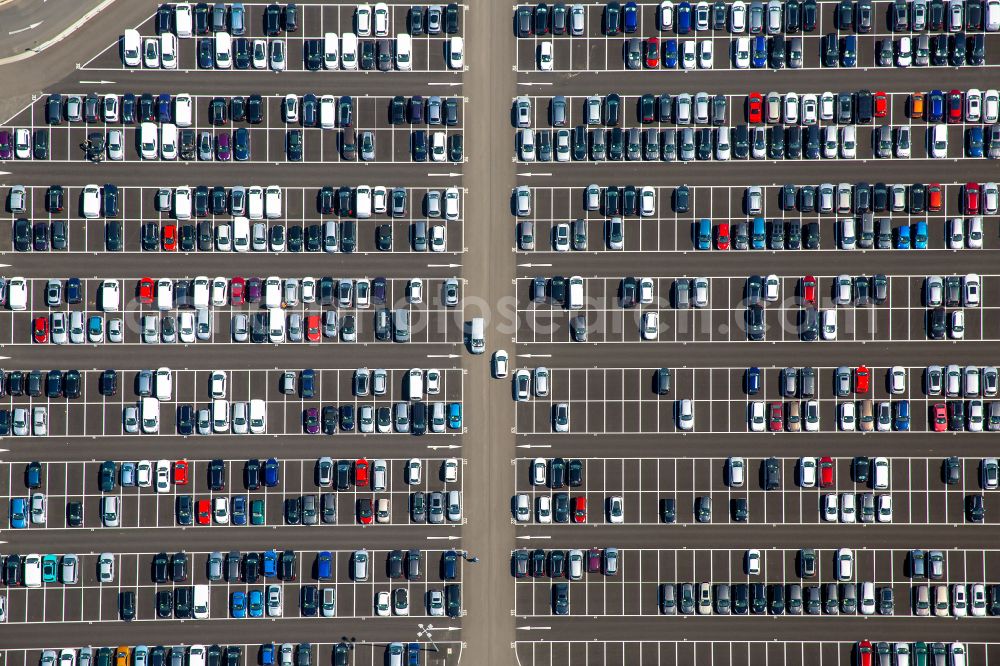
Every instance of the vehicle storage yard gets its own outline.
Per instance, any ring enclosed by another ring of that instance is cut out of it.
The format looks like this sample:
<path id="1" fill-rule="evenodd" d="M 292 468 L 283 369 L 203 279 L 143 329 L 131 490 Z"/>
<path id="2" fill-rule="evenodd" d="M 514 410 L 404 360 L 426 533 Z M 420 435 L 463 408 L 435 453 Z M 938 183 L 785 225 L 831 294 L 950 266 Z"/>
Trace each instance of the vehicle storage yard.
<path id="1" fill-rule="evenodd" d="M 0 498 L 5 504 L 0 621 L 10 626 L 0 656 L 5 666 L 331 666 L 580 665 L 882 666 L 1000 664 L 1000 544 L 996 543 L 1000 396 L 998 300 L 1000 97 L 994 79 L 1000 0 L 782 0 L 404 4 L 327 2 L 113 4 L 68 36 L 0 70 L 12 90 L 0 134 L 4 218 L 0 326 Z"/>

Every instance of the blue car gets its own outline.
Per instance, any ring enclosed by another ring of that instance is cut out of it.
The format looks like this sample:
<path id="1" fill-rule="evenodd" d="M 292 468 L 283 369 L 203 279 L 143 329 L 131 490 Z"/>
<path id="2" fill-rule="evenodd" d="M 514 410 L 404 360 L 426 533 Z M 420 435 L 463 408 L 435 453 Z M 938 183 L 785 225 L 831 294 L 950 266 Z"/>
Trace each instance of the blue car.
<path id="1" fill-rule="evenodd" d="M 630 1 L 625 4 L 624 9 L 624 33 L 633 33 L 637 30 L 638 24 L 638 8 L 635 1 Z"/>
<path id="2" fill-rule="evenodd" d="M 275 643 L 269 643 L 267 644 L 262 644 L 259 651 L 259 659 L 261 666 L 272 666 L 275 662 Z"/>
<path id="3" fill-rule="evenodd" d="M 245 592 L 240 591 L 236 591 L 232 593 L 231 602 L 231 616 L 234 618 L 245 618 L 247 611 L 246 603 L 247 601 Z"/>
<path id="4" fill-rule="evenodd" d="M 856 66 L 857 58 L 857 37 L 854 35 L 849 35 L 843 38 L 843 43 L 841 51 L 841 65 L 844 67 L 852 67 Z"/>
<path id="5" fill-rule="evenodd" d="M 28 527 L 28 504 L 26 498 L 12 498 L 10 502 L 10 524 L 13 529 L 23 529 Z"/>
<path id="6" fill-rule="evenodd" d="M 765 36 L 756 36 L 753 40 L 751 48 L 751 63 L 753 68 L 762 68 L 766 67 L 767 61 L 767 46 Z"/>
<path id="7" fill-rule="evenodd" d="M 265 462 L 264 473 L 264 484 L 268 487 L 273 487 L 277 486 L 280 480 L 280 464 L 276 458 L 270 458 Z"/>
<path id="8" fill-rule="evenodd" d="M 249 616 L 255 618 L 263 616 L 264 609 L 263 606 L 263 595 L 260 589 L 255 589 L 250 591 L 249 596 Z"/>
<path id="9" fill-rule="evenodd" d="M 316 561 L 316 575 L 317 579 L 324 580 L 329 579 L 332 575 L 332 554 L 328 551 L 320 551 L 317 556 Z"/>
<path id="10" fill-rule="evenodd" d="M 747 395 L 756 395 L 760 389 L 760 369 L 755 366 L 747 369 L 745 376 L 745 387 Z"/>
<path id="11" fill-rule="evenodd" d="M 245 161 L 249 159 L 250 155 L 250 139 L 249 130 L 244 127 L 236 128 L 234 135 L 234 159 L 238 161 Z"/>
<path id="12" fill-rule="evenodd" d="M 407 666 L 419 666 L 420 662 L 420 643 L 409 643 L 407 647 Z"/>
<path id="13" fill-rule="evenodd" d="M 232 503 L 232 522 L 236 525 L 247 525 L 247 496 L 239 495 L 233 498 Z"/>
<path id="14" fill-rule="evenodd" d="M 933 90 L 928 94 L 927 109 L 927 118 L 928 122 L 944 122 L 944 114 L 945 98 L 944 93 L 940 90 Z"/>
<path id="15" fill-rule="evenodd" d="M 910 229 L 908 225 L 903 225 L 897 229 L 896 244 L 896 249 L 910 249 L 911 245 L 911 240 Z"/>
<path id="16" fill-rule="evenodd" d="M 677 7 L 675 24 L 677 34 L 688 34 L 691 30 L 692 9 L 690 3 L 685 1 L 680 3 Z"/>
<path id="17" fill-rule="evenodd" d="M 462 429 L 462 408 L 461 404 L 456 402 L 457 403 L 450 403 L 448 409 L 448 425 L 450 429 L 457 430 Z"/>
<path id="18" fill-rule="evenodd" d="M 67 279 L 66 290 L 66 299 L 68 303 L 73 304 L 80 303 L 82 300 L 82 290 L 81 279 L 74 277 Z"/>
<path id="19" fill-rule="evenodd" d="M 99 340 L 103 338 L 103 319 L 99 316 L 95 315 L 88 318 L 88 326 L 87 324 L 88 337 L 93 340 Z"/>
<path id="20" fill-rule="evenodd" d="M 677 40 L 672 38 L 664 40 L 661 66 L 666 69 L 673 69 L 677 67 L 678 57 L 678 49 Z"/>
<path id="21" fill-rule="evenodd" d="M 975 126 L 970 128 L 966 132 L 966 153 L 967 157 L 979 158 L 983 157 L 984 147 L 984 136 L 982 127 Z"/>
<path id="22" fill-rule="evenodd" d="M 164 93 L 158 96 L 157 118 L 160 123 L 168 123 L 172 122 L 172 108 L 171 95 Z"/>
<path id="23" fill-rule="evenodd" d="M 915 225 L 913 237 L 913 247 L 916 249 L 926 249 L 928 241 L 928 229 L 925 221 L 918 221 Z"/>
<path id="24" fill-rule="evenodd" d="M 761 250 L 765 249 L 766 233 L 766 227 L 764 217 L 755 217 L 752 222 L 751 233 L 751 248 L 755 250 Z"/>
<path id="25" fill-rule="evenodd" d="M 908 431 L 910 428 L 910 419 L 909 400 L 901 400 L 895 402 L 895 409 L 894 428 L 898 431 Z"/>
<path id="26" fill-rule="evenodd" d="M 263 553 L 262 575 L 266 578 L 277 577 L 277 563 L 278 557 L 276 551 L 270 550 Z"/>
<path id="27" fill-rule="evenodd" d="M 711 250 L 711 245 L 712 233 L 710 220 L 702 217 L 696 225 L 695 232 L 695 238 L 696 248 L 699 250 Z"/>

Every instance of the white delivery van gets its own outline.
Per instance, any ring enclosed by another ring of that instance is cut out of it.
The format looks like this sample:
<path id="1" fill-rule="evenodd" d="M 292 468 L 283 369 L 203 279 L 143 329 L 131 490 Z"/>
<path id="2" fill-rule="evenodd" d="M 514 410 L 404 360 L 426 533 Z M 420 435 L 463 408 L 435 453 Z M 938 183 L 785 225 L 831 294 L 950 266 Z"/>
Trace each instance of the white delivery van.
<path id="1" fill-rule="evenodd" d="M 264 218 L 263 195 L 263 188 L 259 186 L 252 186 L 247 189 L 247 212 L 250 220 L 260 220 Z"/>
<path id="2" fill-rule="evenodd" d="M 174 14 L 174 23 L 176 35 L 181 38 L 185 38 L 192 37 L 193 33 L 192 24 L 192 8 L 189 2 L 176 3 Z"/>
<path id="3" fill-rule="evenodd" d="M 268 338 L 270 342 L 275 343 L 283 342 L 285 337 L 285 315 L 283 310 L 279 308 L 272 308 L 268 310 Z"/>
<path id="4" fill-rule="evenodd" d="M 471 320 L 470 343 L 470 349 L 473 354 L 482 354 L 485 350 L 484 327 L 484 321 L 482 317 L 476 317 Z"/>
<path id="5" fill-rule="evenodd" d="M 578 276 L 572 276 L 569 280 L 569 290 L 568 307 L 571 309 L 579 309 L 583 308 L 584 300 L 584 285 L 582 277 Z"/>
<path id="6" fill-rule="evenodd" d="M 156 282 L 157 302 L 158 310 L 165 311 L 173 309 L 174 293 L 174 285 L 172 280 L 168 278 L 161 278 Z"/>
<path id="7" fill-rule="evenodd" d="M 423 396 L 423 370 L 415 368 L 408 371 L 407 382 L 407 396 L 410 401 L 415 401 L 420 400 Z"/>
<path id="8" fill-rule="evenodd" d="M 339 37 L 337 33 L 329 32 L 324 34 L 324 57 L 323 61 L 325 70 L 334 70 L 339 69 Z"/>
<path id="9" fill-rule="evenodd" d="M 359 219 L 366 219 L 371 217 L 372 209 L 372 191 L 370 187 L 365 185 L 358 185 L 355 190 L 355 216 Z"/>
<path id="10" fill-rule="evenodd" d="M 401 33 L 396 36 L 396 44 L 395 65 L 398 70 L 403 71 L 410 71 L 412 67 L 412 37 L 407 33 Z"/>
<path id="11" fill-rule="evenodd" d="M 130 67 L 138 67 L 141 63 L 141 40 L 139 32 L 133 29 L 126 29 L 123 34 L 122 49 L 122 55 L 125 66 Z"/>
<path id="12" fill-rule="evenodd" d="M 213 432 L 220 433 L 229 432 L 229 402 L 225 399 L 214 399 L 212 402 L 212 411 L 211 415 Z"/>
<path id="13" fill-rule="evenodd" d="M 358 53 L 358 37 L 353 33 L 343 33 L 341 36 L 341 65 L 344 70 L 356 70 L 358 66 L 357 51 Z"/>
<path id="14" fill-rule="evenodd" d="M 121 293 L 120 292 L 120 286 L 117 280 L 111 279 L 107 279 L 102 282 L 100 289 L 101 305 L 101 309 L 106 312 L 115 312 L 119 310 Z"/>
<path id="15" fill-rule="evenodd" d="M 25 278 L 21 277 L 12 277 L 8 284 L 8 297 L 7 304 L 9 309 L 13 311 L 21 311 L 26 310 L 27 300 L 27 284 Z"/>
<path id="16" fill-rule="evenodd" d="M 180 186 L 175 189 L 174 196 L 173 210 L 175 218 L 179 220 L 186 220 L 191 218 L 192 214 L 192 195 L 191 188 L 187 186 Z"/>
<path id="17" fill-rule="evenodd" d="M 193 304 L 196 309 L 201 308 L 207 308 L 209 304 L 210 283 L 208 276 L 196 276 L 193 281 Z"/>
<path id="18" fill-rule="evenodd" d="M 174 116 L 175 124 L 179 127 L 188 127 L 192 125 L 193 107 L 193 102 L 190 94 L 183 93 L 175 96 L 174 101 Z"/>
<path id="19" fill-rule="evenodd" d="M 162 160 L 175 160 L 177 157 L 177 140 L 178 134 L 176 125 L 172 123 L 164 123 L 161 127 L 161 132 L 160 147 Z"/>
<path id="20" fill-rule="evenodd" d="M 209 617 L 210 609 L 209 589 L 207 584 L 194 585 L 193 604 L 194 617 L 197 619 L 206 619 Z"/>
<path id="21" fill-rule="evenodd" d="M 335 128 L 335 98 L 330 95 L 325 95 L 320 98 L 320 126 L 324 129 L 331 129 Z"/>
<path id="22" fill-rule="evenodd" d="M 248 252 L 250 248 L 250 226 L 248 218 L 240 216 L 233 218 L 232 229 L 232 243 L 234 251 L 239 252 Z"/>
<path id="23" fill-rule="evenodd" d="M 157 398 L 151 397 L 143 397 L 140 401 L 140 420 L 143 433 L 157 433 L 159 428 L 160 408 L 160 402 Z"/>
<path id="24" fill-rule="evenodd" d="M 143 122 L 140 126 L 140 147 L 142 159 L 156 159 L 158 152 L 158 147 L 157 128 L 155 123 L 151 122 Z"/>
<path id="25" fill-rule="evenodd" d="M 264 207 L 266 217 L 270 219 L 281 217 L 282 211 L 282 191 L 280 187 L 276 185 L 266 187 L 264 198 Z"/>
<path id="26" fill-rule="evenodd" d="M 264 280 L 263 299 L 264 307 L 270 309 L 275 308 L 279 308 L 281 304 L 281 279 L 276 276 L 269 276 Z"/>
<path id="27" fill-rule="evenodd" d="M 215 34 L 215 66 L 219 69 L 227 69 L 231 68 L 232 62 L 232 38 L 230 34 L 225 32 L 219 32 Z"/>

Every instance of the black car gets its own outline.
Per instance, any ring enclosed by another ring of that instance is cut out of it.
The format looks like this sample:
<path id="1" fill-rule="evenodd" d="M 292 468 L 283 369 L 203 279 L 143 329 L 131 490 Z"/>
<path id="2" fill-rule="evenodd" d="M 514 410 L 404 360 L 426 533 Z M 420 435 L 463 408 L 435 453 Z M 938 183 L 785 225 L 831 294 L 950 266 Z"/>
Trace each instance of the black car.
<path id="1" fill-rule="evenodd" d="M 15 554 L 9 554 L 4 562 L 3 577 L 4 581 L 8 586 L 15 587 L 20 585 L 21 577 L 21 559 L 19 555 Z"/>
<path id="2" fill-rule="evenodd" d="M 193 433 L 194 429 L 194 411 L 191 405 L 182 405 L 178 408 L 177 419 L 177 430 L 179 435 L 189 435 Z"/>
<path id="3" fill-rule="evenodd" d="M 952 456 L 945 459 L 943 465 L 942 474 L 944 481 L 947 485 L 955 485 L 961 482 L 961 461 L 957 456 Z"/>
<path id="4" fill-rule="evenodd" d="M 176 519 L 178 524 L 184 526 L 188 526 L 192 525 L 193 514 L 192 499 L 191 495 L 179 495 L 176 500 Z"/>
<path id="5" fill-rule="evenodd" d="M 187 580 L 188 576 L 188 558 L 185 552 L 177 552 L 171 558 L 171 580 L 174 582 L 183 582 Z"/>
<path id="6" fill-rule="evenodd" d="M 780 466 L 777 458 L 770 457 L 763 462 L 761 470 L 761 484 L 765 490 L 776 490 L 780 485 L 781 479 L 780 470 Z"/>
<path id="7" fill-rule="evenodd" d="M 313 585 L 306 585 L 302 587 L 301 598 L 301 611 L 303 616 L 310 617 L 315 616 L 317 612 L 319 595 L 317 586 Z"/>
<path id="8" fill-rule="evenodd" d="M 49 248 L 49 223 L 42 221 L 34 223 L 32 227 L 32 248 L 36 251 L 47 251 Z"/>
<path id="9" fill-rule="evenodd" d="M 553 512 L 555 523 L 565 523 L 569 522 L 570 505 L 568 493 L 556 493 L 553 498 Z"/>
<path id="10" fill-rule="evenodd" d="M 756 615 L 765 614 L 767 610 L 767 601 L 765 585 L 761 583 L 754 583 L 750 585 L 750 609 L 751 613 Z"/>
<path id="11" fill-rule="evenodd" d="M 174 587 L 174 613 L 176 618 L 183 619 L 190 618 L 192 614 L 193 592 L 192 588 L 188 586 Z"/>
<path id="12" fill-rule="evenodd" d="M 746 522 L 748 519 L 748 504 L 746 498 L 732 498 L 730 509 L 733 520 L 740 522 Z"/>
<path id="13" fill-rule="evenodd" d="M 76 399 L 80 397 L 81 393 L 81 373 L 77 370 L 69 370 L 64 374 L 63 387 L 63 395 L 69 399 Z"/>
<path id="14" fill-rule="evenodd" d="M 568 482 L 571 487 L 580 487 L 583 482 L 583 464 L 581 460 L 577 459 L 573 459 L 569 461 L 568 468 Z"/>
<path id="15" fill-rule="evenodd" d="M 865 456 L 856 456 L 852 462 L 852 470 L 855 482 L 859 484 L 866 484 L 868 481 L 870 470 L 870 459 Z"/>
<path id="16" fill-rule="evenodd" d="M 282 12 L 280 7 L 276 4 L 272 4 L 265 9 L 264 18 L 264 31 L 267 36 L 276 36 L 280 34 L 281 30 L 281 18 Z"/>
<path id="17" fill-rule="evenodd" d="M 208 482 L 209 486 L 212 491 L 220 491 L 225 489 L 225 463 L 220 459 L 212 459 L 208 466 Z"/>
<path id="18" fill-rule="evenodd" d="M 967 519 L 971 522 L 980 523 L 984 522 L 985 512 L 984 496 L 980 494 L 968 495 L 966 501 Z"/>
<path id="19" fill-rule="evenodd" d="M 119 609 L 121 619 L 125 621 L 132 621 L 135 617 L 136 608 L 135 607 L 135 592 L 130 590 L 119 593 Z"/>
<path id="20" fill-rule="evenodd" d="M 67 503 L 67 524 L 71 527 L 80 527 L 83 523 L 83 506 L 81 501 L 71 501 Z"/>
<path id="21" fill-rule="evenodd" d="M 284 511 L 286 524 L 293 525 L 298 525 L 300 522 L 300 500 L 297 497 L 285 498 Z"/>

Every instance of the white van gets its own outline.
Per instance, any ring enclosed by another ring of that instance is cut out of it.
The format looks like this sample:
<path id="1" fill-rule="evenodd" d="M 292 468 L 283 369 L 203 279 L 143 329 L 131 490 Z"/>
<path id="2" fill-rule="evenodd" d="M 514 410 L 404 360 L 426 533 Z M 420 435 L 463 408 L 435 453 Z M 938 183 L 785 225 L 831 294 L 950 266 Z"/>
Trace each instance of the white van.
<path id="1" fill-rule="evenodd" d="M 210 602 L 208 586 L 207 584 L 194 585 L 193 604 L 194 617 L 197 619 L 208 619 L 210 610 Z M 203 646 L 192 646 L 192 650 L 196 647 L 200 647 L 204 650 Z M 204 660 L 201 665 L 204 666 Z"/>
<path id="2" fill-rule="evenodd" d="M 177 127 L 188 127 L 192 125 L 193 107 L 193 103 L 191 95 L 183 93 L 175 96 L 174 101 L 174 119 Z"/>
<path id="3" fill-rule="evenodd" d="M 248 218 L 240 216 L 233 218 L 232 229 L 232 240 L 233 250 L 237 252 L 248 252 L 250 248 L 250 226 Z"/>
<path id="4" fill-rule="evenodd" d="M 193 33 L 192 26 L 192 9 L 190 3 L 184 2 L 175 4 L 174 19 L 175 32 L 177 36 L 183 38 L 192 37 Z"/>
<path id="5" fill-rule="evenodd" d="M 172 123 L 164 123 L 161 127 L 161 137 L 160 142 L 161 158 L 165 160 L 175 160 L 177 157 L 177 126 Z"/>
<path id="6" fill-rule="evenodd" d="M 247 189 L 247 213 L 250 220 L 259 220 L 263 219 L 263 188 L 259 186 L 252 186 Z"/>
<path id="7" fill-rule="evenodd" d="M 265 216 L 270 219 L 281 217 L 282 211 L 282 191 L 280 187 L 276 185 L 266 187 L 264 198 Z"/>
<path id="8" fill-rule="evenodd" d="M 355 190 L 355 216 L 359 219 L 366 219 L 371 217 L 372 211 L 372 191 L 370 187 L 365 185 L 358 185 Z"/>
<path id="9" fill-rule="evenodd" d="M 353 33 L 343 33 L 341 36 L 341 66 L 346 70 L 356 70 L 358 66 L 357 52 L 358 48 L 358 37 Z"/>
<path id="10" fill-rule="evenodd" d="M 232 65 L 232 38 L 230 34 L 225 32 L 215 33 L 215 67 L 221 69 L 229 69 Z"/>
<path id="11" fill-rule="evenodd" d="M 324 59 L 323 57 L 324 68 L 328 70 L 334 70 L 339 69 L 340 58 L 339 57 L 339 37 L 337 33 L 329 32 L 324 34 Z"/>
<path id="12" fill-rule="evenodd" d="M 141 63 L 141 40 L 139 32 L 133 29 L 125 29 L 123 36 L 122 49 L 123 61 L 126 67 L 138 67 Z"/>
<path id="13" fill-rule="evenodd" d="M 269 276 L 264 280 L 263 297 L 263 301 L 264 307 L 269 309 L 281 307 L 281 279 L 276 276 Z"/>
<path id="14" fill-rule="evenodd" d="M 23 564 L 24 569 L 23 574 L 23 582 L 25 587 L 30 588 L 37 588 L 42 586 L 41 569 L 41 556 L 37 554 L 29 554 L 25 556 Z"/>
<path id="15" fill-rule="evenodd" d="M 193 281 L 193 295 L 192 299 L 195 308 L 207 308 L 209 304 L 209 278 L 206 276 L 196 276 Z"/>
<path id="16" fill-rule="evenodd" d="M 142 122 L 140 126 L 140 140 L 141 158 L 150 160 L 156 159 L 158 152 L 158 147 L 157 128 L 155 123 L 151 122 Z"/>
<path id="17" fill-rule="evenodd" d="M 580 309 L 583 307 L 584 295 L 584 285 L 582 277 L 578 276 L 572 276 L 569 280 L 569 292 L 568 305 L 569 309 Z"/>
<path id="18" fill-rule="evenodd" d="M 262 399 L 251 399 L 249 405 L 249 429 L 252 434 L 260 434 L 265 432 L 266 428 L 266 405 Z"/>
<path id="19" fill-rule="evenodd" d="M 268 338 L 271 343 L 276 343 L 283 342 L 285 337 L 285 318 L 284 311 L 279 308 L 272 308 L 268 310 Z"/>
<path id="20" fill-rule="evenodd" d="M 212 402 L 212 426 L 213 432 L 220 433 L 229 432 L 229 402 L 225 399 L 214 399 Z"/>
<path id="21" fill-rule="evenodd" d="M 320 98 L 320 126 L 324 129 L 331 129 L 335 128 L 335 100 L 333 96 L 329 95 L 325 95 Z"/>
<path id="22" fill-rule="evenodd" d="M 117 280 L 111 279 L 107 279 L 102 282 L 100 289 L 101 305 L 101 309 L 106 312 L 115 312 L 119 310 L 120 304 L 120 286 Z"/>
<path id="23" fill-rule="evenodd" d="M 171 33 L 165 33 L 160 35 L 161 67 L 165 69 L 177 69 L 177 39 L 175 35 Z"/>
<path id="24" fill-rule="evenodd" d="M 473 354 L 482 354 L 485 350 L 484 327 L 484 319 L 481 317 L 475 317 L 471 320 L 470 343 L 470 349 Z"/>
<path id="25" fill-rule="evenodd" d="M 408 371 L 407 382 L 407 396 L 410 401 L 415 401 L 420 400 L 423 396 L 423 373 L 421 369 L 415 368 Z"/>
<path id="26" fill-rule="evenodd" d="M 89 184 L 83 187 L 82 196 L 82 206 L 84 218 L 91 219 L 99 217 L 100 213 L 100 187 L 95 184 Z"/>
<path id="27" fill-rule="evenodd" d="M 410 34 L 406 33 L 401 33 L 396 36 L 396 42 L 395 65 L 397 70 L 404 71 L 410 71 L 412 67 L 411 56 L 412 58 L 412 38 Z"/>
<path id="28" fill-rule="evenodd" d="M 172 280 L 168 278 L 159 278 L 156 283 L 157 301 L 157 306 L 159 310 L 164 311 L 171 310 L 173 307 L 174 286 Z"/>
<path id="29" fill-rule="evenodd" d="M 140 401 L 140 416 L 142 431 L 145 433 L 157 433 L 159 428 L 160 408 L 160 402 L 157 398 L 151 397 L 143 397 Z"/>
<path id="30" fill-rule="evenodd" d="M 174 217 L 179 220 L 186 220 L 191 218 L 192 214 L 192 195 L 191 188 L 187 186 L 175 187 L 173 209 Z"/>
<path id="31" fill-rule="evenodd" d="M 9 309 L 13 311 L 21 311 L 26 310 L 27 300 L 27 284 L 25 278 L 21 277 L 12 277 L 8 284 L 8 295 L 7 304 Z"/>

